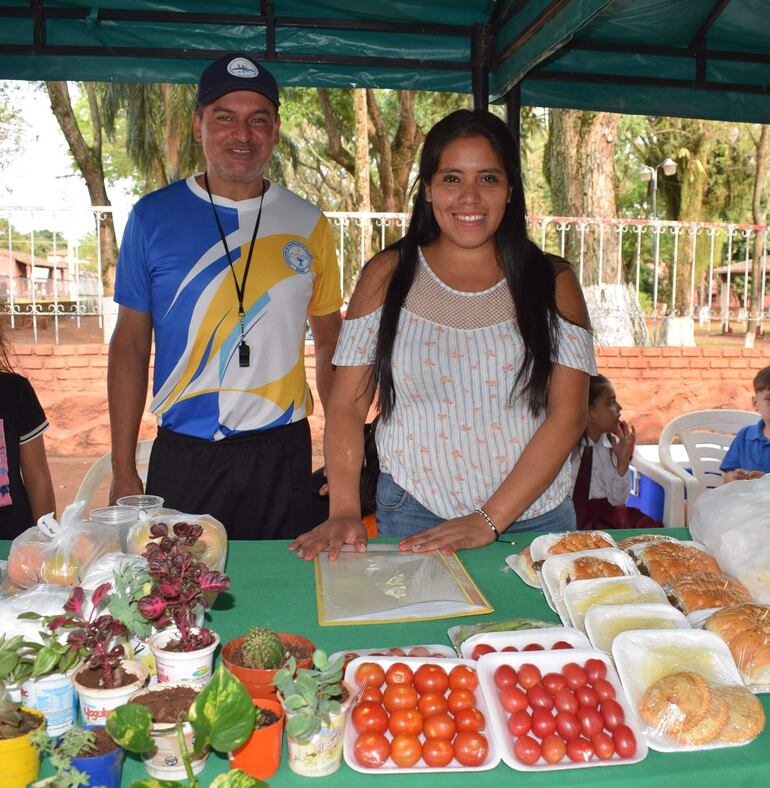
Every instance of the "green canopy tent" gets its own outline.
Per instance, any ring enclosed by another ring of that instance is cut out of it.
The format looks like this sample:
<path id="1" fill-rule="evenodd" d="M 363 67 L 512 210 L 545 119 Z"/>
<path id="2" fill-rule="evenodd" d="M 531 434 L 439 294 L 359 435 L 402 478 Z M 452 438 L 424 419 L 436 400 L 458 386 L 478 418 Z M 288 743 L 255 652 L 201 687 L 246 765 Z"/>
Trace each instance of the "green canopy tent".
<path id="1" fill-rule="evenodd" d="M 376 0 L 164 0 L 0 0 L 0 78 L 144 81 L 196 81 L 204 65 L 224 50 L 247 50 L 268 64 L 283 86 L 380 87 L 473 93 L 476 106 L 486 106 L 489 100 L 507 100 L 512 111 L 521 102 L 532 105 L 770 123 L 770 0 Z"/>

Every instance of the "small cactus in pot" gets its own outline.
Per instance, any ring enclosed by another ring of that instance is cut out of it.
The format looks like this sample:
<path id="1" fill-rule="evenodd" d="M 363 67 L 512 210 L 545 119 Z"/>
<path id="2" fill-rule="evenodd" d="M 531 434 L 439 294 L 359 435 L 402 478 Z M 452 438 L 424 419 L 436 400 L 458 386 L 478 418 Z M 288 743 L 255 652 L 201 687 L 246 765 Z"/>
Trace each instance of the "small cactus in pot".
<path id="1" fill-rule="evenodd" d="M 250 627 L 248 633 L 242 643 L 241 648 L 244 666 L 255 669 L 272 670 L 280 668 L 285 660 L 285 650 L 279 635 L 271 629 L 260 627 Z"/>

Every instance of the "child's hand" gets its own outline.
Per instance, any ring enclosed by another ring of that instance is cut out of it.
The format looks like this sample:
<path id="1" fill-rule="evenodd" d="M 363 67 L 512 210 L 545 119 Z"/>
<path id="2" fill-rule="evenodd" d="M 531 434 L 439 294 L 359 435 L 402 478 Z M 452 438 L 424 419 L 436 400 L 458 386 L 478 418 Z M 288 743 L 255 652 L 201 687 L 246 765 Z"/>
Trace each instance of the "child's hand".
<path id="1" fill-rule="evenodd" d="M 742 469 L 737 469 L 732 473 L 734 474 L 731 480 L 751 480 L 760 478 L 765 475 L 763 471 L 750 471 Z"/>
<path id="2" fill-rule="evenodd" d="M 612 444 L 612 450 L 617 459 L 617 464 L 618 471 L 621 475 L 625 473 L 628 467 L 633 452 L 636 439 L 635 427 L 621 420 L 617 432 L 610 435 L 610 440 Z"/>

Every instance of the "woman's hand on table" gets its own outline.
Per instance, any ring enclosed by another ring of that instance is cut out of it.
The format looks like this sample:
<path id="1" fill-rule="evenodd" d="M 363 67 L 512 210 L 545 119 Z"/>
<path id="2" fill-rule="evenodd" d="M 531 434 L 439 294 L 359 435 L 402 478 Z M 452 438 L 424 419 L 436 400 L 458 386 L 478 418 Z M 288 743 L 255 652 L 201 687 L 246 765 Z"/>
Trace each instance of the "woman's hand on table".
<path id="1" fill-rule="evenodd" d="M 479 514 L 473 514 L 453 519 L 402 540 L 399 544 L 401 551 L 424 552 L 439 550 L 445 554 L 450 554 L 462 549 L 470 549 L 484 546 L 496 540 L 495 536 L 486 521 Z"/>
<path id="2" fill-rule="evenodd" d="M 349 544 L 354 546 L 356 551 L 360 553 L 366 552 L 368 539 L 366 530 L 360 518 L 350 517 L 335 517 L 328 520 L 296 538 L 289 547 L 289 551 L 295 551 L 298 557 L 308 560 L 313 560 L 321 551 L 328 550 L 330 560 L 336 559 L 343 545 Z"/>

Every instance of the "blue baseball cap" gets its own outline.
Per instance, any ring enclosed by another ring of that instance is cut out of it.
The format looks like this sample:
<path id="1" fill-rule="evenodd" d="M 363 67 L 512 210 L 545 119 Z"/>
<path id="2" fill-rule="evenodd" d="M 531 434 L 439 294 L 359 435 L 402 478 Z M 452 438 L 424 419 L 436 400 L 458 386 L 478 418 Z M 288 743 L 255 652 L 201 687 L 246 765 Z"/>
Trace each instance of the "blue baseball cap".
<path id="1" fill-rule="evenodd" d="M 274 77 L 265 67 L 258 64 L 247 52 L 232 52 L 224 55 L 213 62 L 202 73 L 198 86 L 197 102 L 199 107 L 205 107 L 225 94 L 236 91 L 251 91 L 259 93 L 271 100 L 277 109 L 279 105 L 278 85 Z"/>

